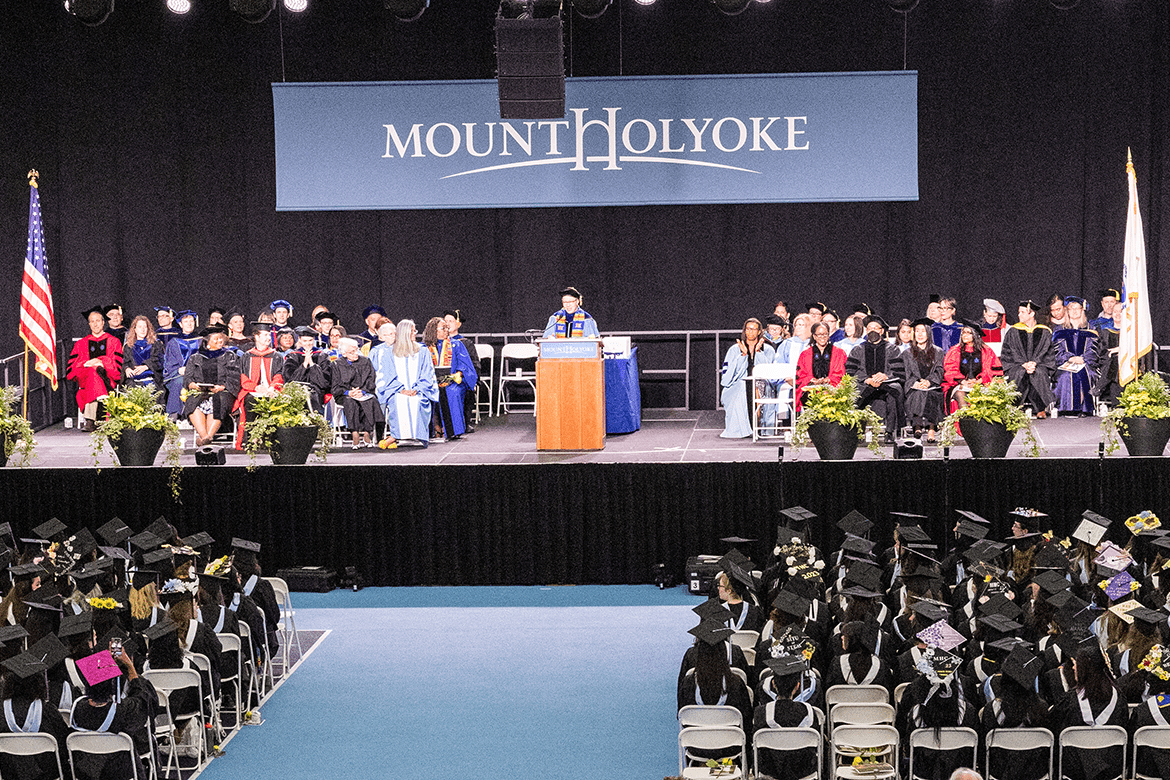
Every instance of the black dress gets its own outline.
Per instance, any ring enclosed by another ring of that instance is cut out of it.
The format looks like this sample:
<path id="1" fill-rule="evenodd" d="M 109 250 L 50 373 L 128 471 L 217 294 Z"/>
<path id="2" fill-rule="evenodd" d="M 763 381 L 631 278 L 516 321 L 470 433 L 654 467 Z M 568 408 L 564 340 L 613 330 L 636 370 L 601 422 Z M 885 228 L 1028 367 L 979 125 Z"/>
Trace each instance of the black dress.
<path id="1" fill-rule="evenodd" d="M 332 393 L 335 399 L 340 399 L 344 408 L 348 430 L 358 432 L 374 432 L 375 423 L 384 421 L 376 397 L 376 378 L 373 366 L 368 357 L 360 356 L 352 363 L 342 356 L 332 364 Z M 360 388 L 366 396 L 360 400 L 347 394 L 354 388 Z"/>

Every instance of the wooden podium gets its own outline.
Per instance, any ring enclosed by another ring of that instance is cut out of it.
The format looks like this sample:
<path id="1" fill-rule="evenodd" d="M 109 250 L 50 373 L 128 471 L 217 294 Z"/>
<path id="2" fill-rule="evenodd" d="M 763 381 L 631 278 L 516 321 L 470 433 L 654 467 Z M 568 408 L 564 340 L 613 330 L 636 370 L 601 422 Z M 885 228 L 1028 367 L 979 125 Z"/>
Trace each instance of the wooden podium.
<path id="1" fill-rule="evenodd" d="M 600 450 L 604 448 L 605 424 L 605 389 L 602 341 L 594 338 L 538 339 L 539 354 L 536 366 L 536 413 L 538 450 Z"/>

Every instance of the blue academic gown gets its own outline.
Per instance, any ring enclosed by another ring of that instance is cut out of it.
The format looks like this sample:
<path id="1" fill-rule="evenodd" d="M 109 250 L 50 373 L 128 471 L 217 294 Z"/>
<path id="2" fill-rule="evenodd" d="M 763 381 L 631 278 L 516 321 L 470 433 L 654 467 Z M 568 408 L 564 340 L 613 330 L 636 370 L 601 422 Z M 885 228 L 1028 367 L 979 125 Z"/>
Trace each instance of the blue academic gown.
<path id="1" fill-rule="evenodd" d="M 451 362 L 450 369 L 451 373 L 462 372 L 462 379 L 460 383 L 452 383 L 441 389 L 446 395 L 451 421 L 451 430 L 445 432 L 448 439 L 466 433 L 466 421 L 464 417 L 464 409 L 465 397 L 468 392 L 473 392 L 478 380 L 478 374 L 465 346 L 458 340 L 452 339 Z M 447 341 L 441 341 L 435 346 L 441 355 Z"/>
<path id="2" fill-rule="evenodd" d="M 1073 412 L 1092 413 L 1094 409 L 1091 391 L 1097 379 L 1096 352 L 1097 332 L 1087 329 L 1062 328 L 1052 336 L 1056 349 L 1056 363 L 1058 367 L 1075 355 L 1083 358 L 1085 362 L 1084 370 L 1073 372 L 1058 370 L 1055 389 L 1056 398 L 1060 412 Z"/>
<path id="3" fill-rule="evenodd" d="M 582 309 L 577 310 L 586 316 L 583 325 L 583 332 L 582 337 L 593 338 L 600 338 L 600 333 L 595 319 Z M 543 333 L 543 338 L 552 338 L 556 336 L 556 330 L 558 314 L 563 314 L 563 309 L 550 316 Z M 566 327 L 571 329 L 572 324 L 571 317 L 565 315 L 570 321 L 566 323 Z"/>
<path id="4" fill-rule="evenodd" d="M 933 344 L 943 350 L 944 354 L 952 347 L 959 343 L 961 333 L 962 329 L 962 325 L 957 322 L 947 325 L 940 322 L 935 322 L 931 328 L 932 338 Z"/>
<path id="5" fill-rule="evenodd" d="M 751 412 L 748 403 L 748 389 L 745 377 L 749 374 L 748 357 L 742 354 L 738 344 L 733 344 L 729 349 L 723 362 L 721 384 L 723 388 L 721 400 L 725 413 L 725 429 L 719 436 L 726 438 L 744 438 L 752 435 Z M 775 362 L 775 354 L 771 346 L 766 344 L 754 357 L 755 365 Z"/>
<path id="6" fill-rule="evenodd" d="M 185 337 L 179 336 L 171 339 L 167 344 L 163 362 L 163 381 L 167 391 L 167 404 L 166 408 L 168 414 L 179 414 L 183 408 L 183 403 L 181 399 L 181 392 L 184 385 L 184 377 L 179 373 L 179 369 L 185 367 L 190 359 L 199 349 L 203 341 L 200 337 L 196 336 Z"/>
<path id="7" fill-rule="evenodd" d="M 429 441 L 432 406 L 438 399 L 439 390 L 435 376 L 433 362 L 427 349 L 422 349 L 414 356 L 399 358 L 394 357 L 392 345 L 379 344 L 371 350 L 370 357 L 376 372 L 376 395 L 385 415 L 387 432 L 396 439 L 416 439 L 425 443 Z M 402 390 L 416 390 L 419 394 L 412 397 L 399 395 Z"/>

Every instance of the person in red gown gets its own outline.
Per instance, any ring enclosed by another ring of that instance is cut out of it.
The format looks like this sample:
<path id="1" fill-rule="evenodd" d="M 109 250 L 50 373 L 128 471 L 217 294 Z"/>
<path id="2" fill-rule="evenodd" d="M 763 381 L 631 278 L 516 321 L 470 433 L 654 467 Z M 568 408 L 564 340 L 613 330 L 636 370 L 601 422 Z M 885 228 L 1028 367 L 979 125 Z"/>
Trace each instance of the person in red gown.
<path id="1" fill-rule="evenodd" d="M 104 409 L 102 402 L 122 378 L 123 354 L 122 343 L 113 335 L 105 331 L 106 321 L 100 308 L 94 308 L 83 313 L 89 325 L 90 333 L 75 343 L 68 360 L 66 378 L 78 383 L 77 406 L 83 411 L 84 419 L 80 429 L 91 432 Z"/>
<path id="2" fill-rule="evenodd" d="M 847 357 L 845 351 L 829 343 L 830 335 L 828 326 L 818 321 L 812 328 L 812 343 L 800 355 L 797 362 L 796 383 L 796 413 L 800 414 L 803 392 L 807 386 L 826 384 L 836 387 L 844 376 Z"/>
<path id="3" fill-rule="evenodd" d="M 282 389 L 284 382 L 282 375 L 284 360 L 272 345 L 272 334 L 274 327 L 273 323 L 256 322 L 251 324 L 251 332 L 255 346 L 240 358 L 240 388 L 235 405 L 240 414 L 236 437 L 236 449 L 242 449 L 247 416 L 256 397 L 272 397 Z"/>
<path id="4" fill-rule="evenodd" d="M 944 363 L 943 391 L 949 413 L 967 404 L 966 395 L 975 384 L 990 384 L 994 377 L 1003 375 L 1003 369 L 992 348 L 985 346 L 982 337 L 982 329 L 969 322 L 963 322 L 959 343 L 950 349 L 945 356 Z"/>

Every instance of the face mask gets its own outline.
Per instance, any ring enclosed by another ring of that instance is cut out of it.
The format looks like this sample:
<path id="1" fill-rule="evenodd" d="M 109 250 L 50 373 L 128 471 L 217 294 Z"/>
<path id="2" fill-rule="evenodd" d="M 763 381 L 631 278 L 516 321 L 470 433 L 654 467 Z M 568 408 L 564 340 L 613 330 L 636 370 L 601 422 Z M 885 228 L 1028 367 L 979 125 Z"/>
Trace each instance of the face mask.
<path id="1" fill-rule="evenodd" d="M 875 331 L 871 331 L 867 333 L 866 338 L 871 344 L 876 344 L 882 340 L 882 333 Z"/>

